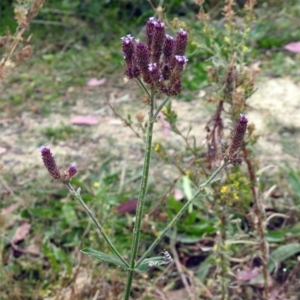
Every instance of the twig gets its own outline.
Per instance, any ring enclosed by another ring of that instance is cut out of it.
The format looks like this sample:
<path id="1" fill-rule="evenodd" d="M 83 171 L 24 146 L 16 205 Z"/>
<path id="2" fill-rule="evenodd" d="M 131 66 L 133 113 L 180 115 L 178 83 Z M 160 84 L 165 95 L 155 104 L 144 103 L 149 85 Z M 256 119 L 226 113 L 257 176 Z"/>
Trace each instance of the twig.
<path id="1" fill-rule="evenodd" d="M 293 269 L 290 273 L 285 281 L 282 285 L 278 293 L 278 295 L 279 295 L 286 291 L 288 287 L 289 284 L 291 284 L 292 280 L 296 275 L 298 271 L 300 268 L 300 258 L 298 255 L 297 259 L 297 263 Z"/>
<path id="2" fill-rule="evenodd" d="M 5 180 L 0 177 L 0 182 L 2 186 L 6 189 L 9 194 L 10 195 L 14 195 L 14 192 L 13 191 L 9 186 Z"/>
<path id="3" fill-rule="evenodd" d="M 123 121 L 123 123 L 127 126 L 134 132 L 136 136 L 144 141 L 144 138 L 142 137 L 141 136 L 133 127 L 130 123 L 119 114 L 116 111 L 111 104 L 107 101 L 106 103 L 110 108 L 112 110 L 116 117 Z"/>
<path id="4" fill-rule="evenodd" d="M 257 194 L 257 188 L 255 188 L 256 192 L 255 191 L 254 206 L 254 214 L 256 215 L 257 219 L 257 228 L 256 228 L 258 232 L 260 240 L 260 248 L 262 259 L 262 267 L 264 282 L 264 300 L 268 300 L 269 298 L 269 294 L 268 273 L 267 265 L 268 259 L 268 248 L 267 243 L 265 240 L 265 224 L 264 220 L 266 219 L 265 216 L 265 211 L 262 204 L 260 203 L 259 198 Z"/>
<path id="5" fill-rule="evenodd" d="M 244 159 L 247 165 L 251 186 L 250 186 L 252 193 L 254 201 L 254 213 L 257 218 L 257 229 L 259 234 L 260 240 L 260 249 L 262 256 L 262 265 L 264 281 L 264 300 L 268 300 L 269 295 L 268 274 L 267 266 L 268 256 L 268 250 L 267 243 L 265 240 L 265 224 L 268 224 L 264 221 L 266 220 L 265 211 L 262 204 L 259 202 L 258 193 L 257 182 L 254 168 L 251 160 L 249 157 L 249 152 L 245 145 L 243 148 Z"/>
<path id="6" fill-rule="evenodd" d="M 181 278 L 181 280 L 189 296 L 189 298 L 190 300 L 194 300 L 195 299 L 194 294 L 191 289 L 188 283 L 185 275 L 181 264 L 179 260 L 179 258 L 174 245 L 171 248 L 171 252 L 177 269 Z"/>
<path id="7" fill-rule="evenodd" d="M 156 215 L 158 211 L 161 206 L 173 189 L 175 185 L 179 179 L 181 177 L 177 177 L 179 178 L 175 179 L 169 188 L 166 192 L 156 204 L 150 211 L 148 214 L 149 217 L 153 215 L 155 216 Z"/>
<path id="8" fill-rule="evenodd" d="M 70 28 L 71 26 L 72 25 L 68 25 L 65 23 L 57 21 L 53 21 L 41 20 L 32 20 L 31 23 L 40 24 L 46 25 L 61 26 L 66 28 Z"/>

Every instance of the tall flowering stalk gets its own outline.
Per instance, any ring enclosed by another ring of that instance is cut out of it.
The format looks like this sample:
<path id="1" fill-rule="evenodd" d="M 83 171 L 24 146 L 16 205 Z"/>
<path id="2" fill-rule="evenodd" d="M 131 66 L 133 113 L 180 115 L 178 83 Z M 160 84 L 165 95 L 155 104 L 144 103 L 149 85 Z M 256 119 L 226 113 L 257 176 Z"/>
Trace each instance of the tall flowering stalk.
<path id="1" fill-rule="evenodd" d="M 181 92 L 182 86 L 181 82 L 184 69 L 188 59 L 184 56 L 187 45 L 187 32 L 181 29 L 176 38 L 171 37 L 165 33 L 165 26 L 163 22 L 155 18 L 150 18 L 146 25 L 145 37 L 146 43 L 136 40 L 130 35 L 121 38 L 123 55 L 126 65 L 125 75 L 130 79 L 136 79 L 145 91 L 149 99 L 149 115 L 147 125 L 145 151 L 143 173 L 138 200 L 136 217 L 131 248 L 130 269 L 128 272 L 126 288 L 124 299 L 129 299 L 138 250 L 145 197 L 147 188 L 152 144 L 153 127 L 155 120 L 163 106 L 169 101 L 169 96 L 173 96 L 177 95 Z M 155 102 L 155 95 L 159 93 L 167 95 L 167 97 L 158 108 L 154 112 Z"/>

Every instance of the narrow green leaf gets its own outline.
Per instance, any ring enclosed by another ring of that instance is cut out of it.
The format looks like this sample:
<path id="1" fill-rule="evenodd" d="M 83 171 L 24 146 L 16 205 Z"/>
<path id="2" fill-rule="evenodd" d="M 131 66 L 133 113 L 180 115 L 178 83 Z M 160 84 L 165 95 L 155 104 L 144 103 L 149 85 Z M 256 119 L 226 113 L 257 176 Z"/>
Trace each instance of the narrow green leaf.
<path id="1" fill-rule="evenodd" d="M 267 265 L 268 273 L 270 274 L 280 263 L 294 255 L 299 252 L 300 252 L 300 243 L 291 243 L 289 244 L 280 246 L 273 251 L 270 255 L 270 257 Z M 257 284 L 263 284 L 264 280 L 263 276 L 261 273 L 259 276 L 251 280 L 249 283 L 254 285 Z"/>
<path id="2" fill-rule="evenodd" d="M 204 283 L 210 268 L 213 264 L 213 258 L 212 256 L 208 256 L 200 265 L 200 266 L 196 274 L 197 278 L 202 282 Z"/>
<path id="3" fill-rule="evenodd" d="M 173 195 L 171 195 L 168 200 L 168 205 L 172 211 L 173 209 L 175 213 L 178 213 L 182 207 L 183 205 L 182 203 L 176 200 L 175 199 Z"/>
<path id="4" fill-rule="evenodd" d="M 286 240 L 287 236 L 291 238 L 292 237 L 296 238 L 299 237 L 300 237 L 300 223 L 296 223 L 295 226 L 294 226 L 290 228 L 285 228 L 271 231 L 267 232 L 266 236 L 266 240 L 271 243 L 274 243 L 283 242 Z"/>
<path id="5" fill-rule="evenodd" d="M 191 181 L 187 176 L 183 176 L 183 187 L 184 193 L 187 199 L 187 200 L 191 200 L 193 196 L 193 193 L 191 185 Z"/>
<path id="6" fill-rule="evenodd" d="M 183 176 L 183 187 L 184 193 L 188 201 L 192 199 L 193 195 L 193 193 L 191 185 L 191 180 L 187 177 L 189 176 Z M 188 209 L 188 212 L 191 213 L 192 213 L 193 209 L 193 204 L 191 204 Z"/>
<path id="7" fill-rule="evenodd" d="M 80 251 L 85 254 L 91 255 L 102 261 L 103 261 L 114 264 L 114 265 L 127 269 L 126 265 L 120 260 L 118 258 L 104 253 L 90 248 L 85 248 Z"/>
<path id="8" fill-rule="evenodd" d="M 280 263 L 299 252 L 300 252 L 300 243 L 292 243 L 288 244 L 280 246 L 273 251 L 272 252 L 270 255 L 270 258 L 267 266 L 269 274 L 270 273 L 271 273 L 279 263 Z"/>

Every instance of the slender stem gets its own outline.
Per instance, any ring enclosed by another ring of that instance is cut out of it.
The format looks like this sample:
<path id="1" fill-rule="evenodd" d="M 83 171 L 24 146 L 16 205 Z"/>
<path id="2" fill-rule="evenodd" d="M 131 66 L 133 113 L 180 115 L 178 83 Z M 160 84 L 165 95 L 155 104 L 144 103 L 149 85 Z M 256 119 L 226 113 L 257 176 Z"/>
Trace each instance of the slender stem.
<path id="1" fill-rule="evenodd" d="M 261 205 L 257 192 L 255 194 L 254 211 L 257 217 L 257 230 L 259 235 L 260 241 L 260 249 L 262 257 L 262 270 L 264 281 L 264 295 L 263 299 L 265 300 L 269 299 L 269 291 L 268 272 L 267 266 L 268 258 L 268 249 L 267 242 L 265 239 L 265 224 L 267 223 L 263 222 L 266 220 L 265 211 L 262 204 Z"/>
<path id="2" fill-rule="evenodd" d="M 132 241 L 131 248 L 130 269 L 128 270 L 126 288 L 124 296 L 124 300 L 128 300 L 130 296 L 130 292 L 133 278 L 133 274 L 135 265 L 135 262 L 138 250 L 140 235 L 141 224 L 143 215 L 143 209 L 145 200 L 145 196 L 147 188 L 149 170 L 151 154 L 151 150 L 153 130 L 153 126 L 154 124 L 153 120 L 154 108 L 154 94 L 155 93 L 151 92 L 149 117 L 147 127 L 146 144 L 143 171 L 139 194 L 137 207 L 136 220 L 133 233 L 133 237 Z"/>
<path id="3" fill-rule="evenodd" d="M 128 270 L 127 273 L 127 277 L 125 289 L 124 300 L 126 300 L 130 299 L 130 293 L 133 279 L 134 271 L 132 270 Z"/>
<path id="4" fill-rule="evenodd" d="M 151 95 L 143 82 L 140 78 L 137 78 L 137 82 L 138 81 L 140 85 L 151 100 L 152 102 L 153 98 L 152 100 L 152 95 Z"/>
<path id="5" fill-rule="evenodd" d="M 170 97 L 166 97 L 163 101 L 158 107 L 155 112 L 153 116 L 153 121 L 155 121 L 158 115 L 161 110 L 166 104 L 170 99 Z"/>
<path id="6" fill-rule="evenodd" d="M 228 216 L 227 211 L 227 207 L 220 209 L 221 205 L 216 213 L 219 214 L 220 225 L 219 230 L 218 246 L 217 249 L 218 249 L 217 254 L 217 259 L 219 259 L 221 268 L 220 272 L 221 282 L 221 299 L 224 300 L 228 299 L 228 265 L 229 263 L 228 258 L 224 250 L 224 247 L 227 236 L 226 234 L 227 224 L 227 220 L 226 216 Z"/>
<path id="7" fill-rule="evenodd" d="M 221 170 L 225 168 L 229 161 L 226 161 L 216 170 L 206 182 L 200 185 L 198 190 L 192 198 L 184 204 L 184 205 L 174 218 L 171 221 L 161 233 L 142 256 L 136 264 L 135 267 L 136 268 L 140 265 L 145 258 L 147 258 L 154 248 L 162 239 L 168 231 L 169 230 L 174 226 L 179 219 L 188 208 L 192 202 L 196 199 L 206 186 L 211 183 Z"/>
<path id="8" fill-rule="evenodd" d="M 256 179 L 255 170 L 252 163 L 248 149 L 245 146 L 243 149 L 244 154 L 244 158 L 247 165 L 251 184 L 251 190 L 253 195 L 254 201 L 254 211 L 257 218 L 257 228 L 260 238 L 260 248 L 262 255 L 262 267 L 264 282 L 264 299 L 269 299 L 269 293 L 268 272 L 267 268 L 268 254 L 268 249 L 267 242 L 265 239 L 265 224 L 267 224 L 266 216 L 265 211 L 259 200 L 257 189 L 257 183 Z"/>
<path id="9" fill-rule="evenodd" d="M 82 199 L 80 195 L 73 187 L 70 183 L 68 183 L 66 184 L 73 197 L 76 198 L 78 200 L 86 212 L 93 221 L 96 226 L 100 232 L 106 242 L 109 246 L 111 250 L 126 266 L 127 267 L 129 267 L 129 265 L 125 259 L 124 261 L 124 259 L 112 243 L 109 238 L 104 231 L 103 228 L 94 215 Z"/>

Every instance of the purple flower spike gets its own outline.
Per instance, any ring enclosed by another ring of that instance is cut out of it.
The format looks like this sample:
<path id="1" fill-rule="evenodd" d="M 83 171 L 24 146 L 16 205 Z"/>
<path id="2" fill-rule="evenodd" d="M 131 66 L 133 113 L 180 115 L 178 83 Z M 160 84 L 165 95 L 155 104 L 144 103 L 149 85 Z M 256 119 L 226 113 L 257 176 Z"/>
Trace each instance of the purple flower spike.
<path id="1" fill-rule="evenodd" d="M 244 137 L 246 132 L 248 121 L 248 120 L 245 115 L 241 114 L 236 124 L 234 131 L 232 135 L 232 141 L 231 146 L 233 154 L 237 150 L 239 149 L 243 142 Z"/>
<path id="2" fill-rule="evenodd" d="M 122 50 L 124 59 L 127 65 L 130 66 L 132 65 L 132 60 L 134 56 L 135 48 L 135 46 L 133 38 L 131 35 L 127 35 L 127 36 L 121 38 L 122 42 Z"/>
<path id="3" fill-rule="evenodd" d="M 232 136 L 231 142 L 228 148 L 225 153 L 225 160 L 230 160 L 230 161 L 233 165 L 240 164 L 241 164 L 242 160 L 239 156 L 238 158 L 239 150 L 243 143 L 247 128 L 248 120 L 245 115 L 241 114 L 235 126 Z"/>
<path id="4" fill-rule="evenodd" d="M 139 73 L 141 73 L 139 68 L 136 66 L 130 66 L 125 70 L 125 74 L 129 79 L 136 78 L 141 74 Z"/>
<path id="5" fill-rule="evenodd" d="M 146 26 L 146 36 L 147 44 L 149 48 L 151 47 L 153 35 L 154 33 L 154 29 L 155 23 L 159 21 L 160 20 L 153 18 L 155 17 L 151 17 L 147 23 Z"/>
<path id="6" fill-rule="evenodd" d="M 156 63 L 153 63 L 148 65 L 148 69 L 152 80 L 152 83 L 156 83 L 159 82 L 161 75 Z"/>
<path id="7" fill-rule="evenodd" d="M 146 42 L 144 43 L 138 40 L 134 40 L 132 36 L 128 35 L 122 38 L 122 51 L 126 64 L 125 75 L 130 79 L 137 78 L 142 79 L 145 84 L 148 84 L 147 88 L 148 88 L 155 92 L 161 91 L 159 92 L 169 95 L 176 95 L 180 93 L 182 88 L 181 77 L 187 61 L 184 55 L 187 46 L 188 36 L 187 32 L 181 28 L 176 38 L 170 36 L 165 34 L 165 26 L 163 22 L 157 18 L 151 17 L 146 24 Z"/>
<path id="8" fill-rule="evenodd" d="M 62 177 L 60 172 L 57 166 L 54 158 L 51 152 L 50 148 L 44 146 L 40 148 L 41 153 L 43 162 L 46 168 L 50 174 L 55 180 L 60 181 L 61 181 Z"/>
<path id="9" fill-rule="evenodd" d="M 151 54 L 152 62 L 154 62 L 158 63 L 161 55 L 162 53 L 162 49 L 164 44 L 165 36 L 165 30 L 164 23 L 160 21 L 157 21 L 154 25 L 154 32 L 151 47 Z"/>
<path id="10" fill-rule="evenodd" d="M 54 157 L 51 152 L 50 148 L 42 146 L 40 149 L 43 161 L 46 168 L 52 177 L 56 180 L 62 183 L 68 183 L 72 176 L 74 176 L 77 172 L 77 168 L 73 165 L 71 165 L 67 171 L 60 171 L 57 166 Z"/>
<path id="11" fill-rule="evenodd" d="M 74 176 L 77 172 L 77 169 L 75 165 L 71 165 L 68 170 L 68 172 L 70 176 L 70 178 Z"/>
<path id="12" fill-rule="evenodd" d="M 181 72 L 183 71 L 186 64 L 188 60 L 185 56 L 176 55 L 175 58 L 176 63 L 175 66 L 176 71 L 181 71 Z"/>
<path id="13" fill-rule="evenodd" d="M 137 41 L 136 48 L 136 58 L 135 62 L 141 71 L 142 76 L 145 83 L 150 83 L 152 82 L 148 67 L 150 60 L 150 54 L 147 45 L 139 41 Z"/>
<path id="14" fill-rule="evenodd" d="M 164 59 L 164 63 L 168 63 L 170 61 L 174 54 L 175 46 L 175 40 L 172 36 L 168 35 L 166 35 L 164 44 L 163 49 Z"/>
<path id="15" fill-rule="evenodd" d="M 170 83 L 170 87 L 168 91 L 168 95 L 173 96 L 175 96 L 181 93 L 182 87 L 181 81 L 180 79 L 176 79 L 175 81 Z"/>
<path id="16" fill-rule="evenodd" d="M 187 32 L 185 30 L 181 29 L 180 30 L 176 38 L 175 55 L 184 55 L 186 50 L 188 38 Z"/>
<path id="17" fill-rule="evenodd" d="M 168 64 L 164 64 L 162 67 L 162 75 L 164 80 L 168 80 L 170 77 L 171 72 L 170 68 Z"/>
<path id="18" fill-rule="evenodd" d="M 137 41 L 136 48 L 136 62 L 138 66 L 142 71 L 146 69 L 148 69 L 148 65 L 150 61 L 150 54 L 147 45 L 139 41 Z"/>

